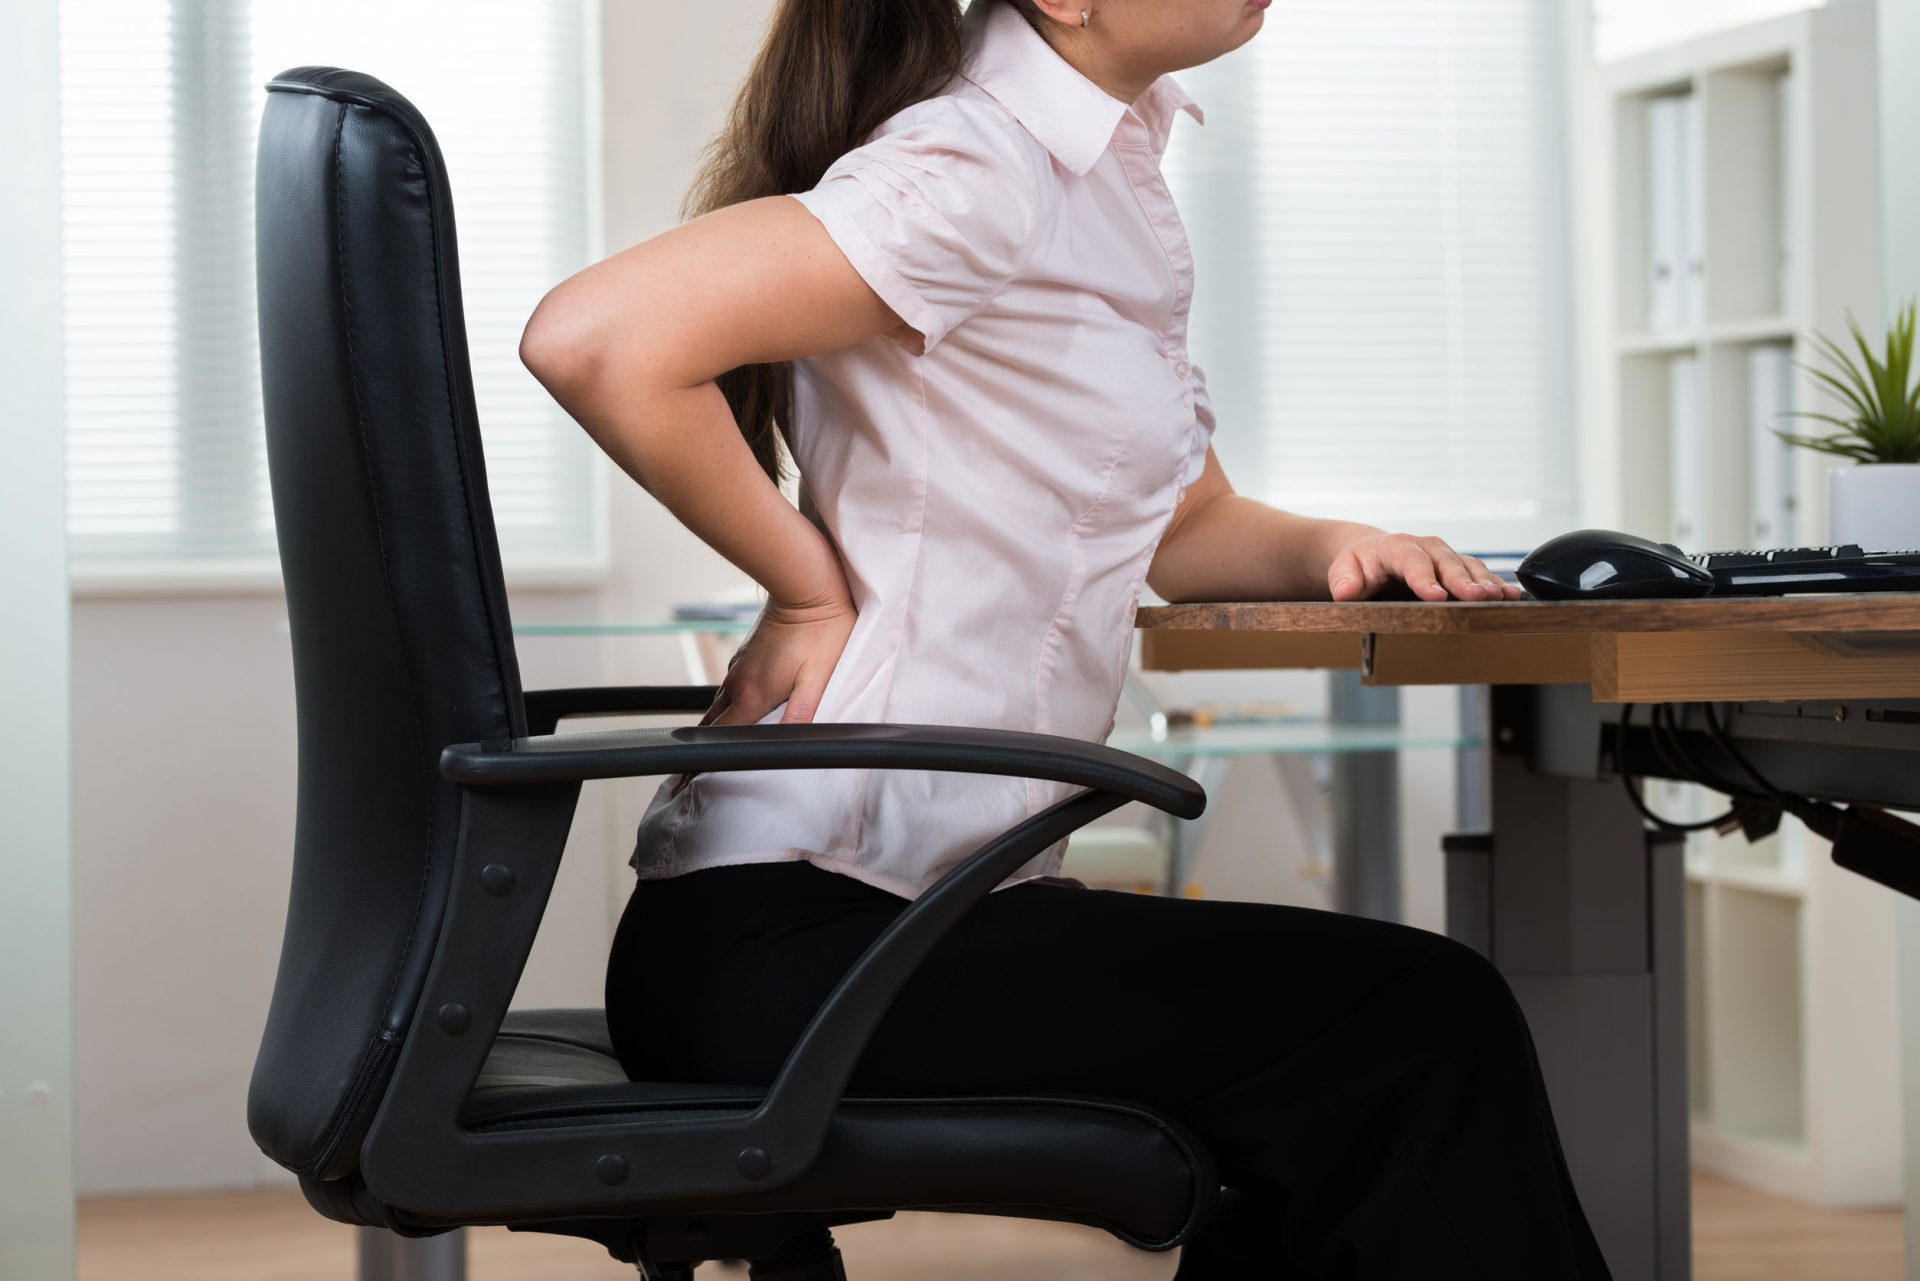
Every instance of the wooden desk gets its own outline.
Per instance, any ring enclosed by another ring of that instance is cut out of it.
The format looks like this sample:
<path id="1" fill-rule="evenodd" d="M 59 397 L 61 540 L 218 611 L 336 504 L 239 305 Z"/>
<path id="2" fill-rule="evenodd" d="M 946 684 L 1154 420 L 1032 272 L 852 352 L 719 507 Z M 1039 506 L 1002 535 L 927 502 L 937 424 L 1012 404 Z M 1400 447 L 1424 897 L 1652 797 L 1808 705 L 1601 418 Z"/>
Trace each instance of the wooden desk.
<path id="1" fill-rule="evenodd" d="M 1454 843 L 1447 856 L 1447 932 L 1492 959 L 1526 1010 L 1575 1182 L 1615 1276 L 1643 1281 L 1684 1281 L 1690 1274 L 1685 875 L 1680 848 L 1667 833 L 1650 830 L 1621 787 L 1617 759 L 1624 750 L 1636 774 L 1678 778 L 1656 762 L 1645 713 L 1629 728 L 1620 724 L 1624 703 L 1721 701 L 1728 733 L 1777 786 L 1814 798 L 1920 808 L 1920 594 L 1867 593 L 1711 600 L 1576 602 L 1387 601 L 1184 604 L 1139 609 L 1144 669 L 1358 668 L 1366 685 L 1445 684 L 1494 687 L 1475 702 L 1485 749 L 1485 799 L 1465 821 L 1492 829 L 1484 839 Z M 1681 731 L 1721 778 L 1739 778 L 1695 708 L 1675 707 Z M 1827 933 L 1856 928 L 1836 895 Z M 1861 982 L 1891 983 L 1891 965 Z M 1860 894 L 1889 894 L 1862 880 Z"/>
<path id="2" fill-rule="evenodd" d="M 1147 670 L 1243 668 L 1360 668 L 1366 684 L 1589 684 L 1602 702 L 1920 696 L 1920 593 L 1858 593 L 1809 596 L 1649 601 L 1545 602 L 1382 601 L 1191 604 L 1144 607 L 1137 612 Z"/>

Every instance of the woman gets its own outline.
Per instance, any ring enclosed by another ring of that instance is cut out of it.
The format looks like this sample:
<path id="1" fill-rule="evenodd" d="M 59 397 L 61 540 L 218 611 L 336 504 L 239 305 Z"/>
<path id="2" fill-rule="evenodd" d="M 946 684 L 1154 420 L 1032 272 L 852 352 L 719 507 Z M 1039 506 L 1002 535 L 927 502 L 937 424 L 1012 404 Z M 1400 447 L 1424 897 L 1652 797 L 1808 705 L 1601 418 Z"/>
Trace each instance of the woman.
<path id="1" fill-rule="evenodd" d="M 880 721 L 987 726 L 1104 740 L 1114 721 L 1142 581 L 1170 600 L 1354 599 L 1395 589 L 1432 601 L 1518 594 L 1441 540 L 1292 515 L 1235 494 L 1212 451 L 1206 382 L 1186 352 L 1192 257 L 1157 162 L 1177 113 L 1202 114 L 1166 73 L 1215 58 L 1255 36 L 1268 0 L 974 0 L 963 21 L 955 0 L 785 0 L 689 204 L 700 216 L 560 283 L 528 323 L 522 358 L 612 457 L 695 533 L 766 588 L 767 603 L 702 724 Z M 1292 907 L 1095 891 L 1058 876 L 1063 840 L 1000 885 L 911 979 L 866 1054 L 852 1087 L 876 1091 L 1053 1090 L 1138 1099 L 1195 1129 L 1246 1199 L 1184 1247 L 1177 1277 L 1589 1278 L 1607 1275 L 1567 1175 L 1524 1019 L 1499 974 L 1474 952 L 1430 932 Z M 804 770 L 668 778 L 642 819 L 634 862 L 640 876 L 610 957 L 606 1010 L 624 1065 L 633 1077 L 766 1083 L 836 979 L 904 904 L 988 839 L 1076 789 L 1040 781 L 928 772 Z M 778 493 L 777 430 L 800 466 L 802 511 Z"/>

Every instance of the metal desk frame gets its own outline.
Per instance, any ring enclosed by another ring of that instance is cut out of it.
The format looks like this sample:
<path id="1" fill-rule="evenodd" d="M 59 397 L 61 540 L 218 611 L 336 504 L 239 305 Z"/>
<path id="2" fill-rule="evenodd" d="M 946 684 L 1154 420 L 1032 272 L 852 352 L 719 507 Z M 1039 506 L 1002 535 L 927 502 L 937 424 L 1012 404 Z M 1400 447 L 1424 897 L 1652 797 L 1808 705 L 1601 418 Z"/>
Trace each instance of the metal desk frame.
<path id="1" fill-rule="evenodd" d="M 1614 763 L 1622 703 L 1717 701 L 1734 745 L 1778 788 L 1818 799 L 1920 809 L 1920 593 L 1673 602 L 1297 602 L 1165 606 L 1141 611 L 1148 668 L 1357 668 L 1366 685 L 1451 684 L 1491 688 L 1482 708 L 1463 703 L 1490 746 L 1461 780 L 1461 821 L 1491 836 L 1448 853 L 1449 933 L 1479 948 L 1503 971 L 1527 1013 L 1575 1183 L 1615 1275 L 1640 1281 L 1684 1281 L 1691 1273 L 1683 854 L 1679 845 L 1648 828 L 1625 794 Z M 1697 708 L 1676 707 L 1693 753 L 1719 778 L 1740 779 L 1738 768 L 1707 736 Z M 1627 752 L 1637 774 L 1676 777 L 1657 766 L 1644 715 L 1631 728 Z"/>

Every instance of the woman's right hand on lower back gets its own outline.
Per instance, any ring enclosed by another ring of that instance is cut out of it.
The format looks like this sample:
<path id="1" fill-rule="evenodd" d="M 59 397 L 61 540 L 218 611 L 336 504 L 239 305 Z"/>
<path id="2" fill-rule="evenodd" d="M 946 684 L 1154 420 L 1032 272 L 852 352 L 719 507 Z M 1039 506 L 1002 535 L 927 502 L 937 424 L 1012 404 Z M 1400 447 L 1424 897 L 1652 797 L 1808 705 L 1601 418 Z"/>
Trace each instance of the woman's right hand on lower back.
<path id="1" fill-rule="evenodd" d="M 845 592 L 802 603 L 789 603 L 768 599 L 752 632 L 733 654 L 718 694 L 699 725 L 755 724 L 784 701 L 787 705 L 779 724 L 811 722 L 857 618 L 857 609 Z M 672 792 L 676 796 L 693 774 L 685 774 Z"/>

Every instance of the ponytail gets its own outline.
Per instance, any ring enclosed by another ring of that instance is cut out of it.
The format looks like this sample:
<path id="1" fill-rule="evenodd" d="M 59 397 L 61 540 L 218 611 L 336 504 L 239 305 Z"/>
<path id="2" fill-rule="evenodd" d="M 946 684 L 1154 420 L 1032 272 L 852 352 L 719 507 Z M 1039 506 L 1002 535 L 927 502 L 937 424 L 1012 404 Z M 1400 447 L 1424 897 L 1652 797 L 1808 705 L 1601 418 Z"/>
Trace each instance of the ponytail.
<path id="1" fill-rule="evenodd" d="M 769 30 L 720 134 L 707 147 L 697 176 L 683 203 L 682 216 L 691 217 L 744 201 L 811 189 L 835 160 L 861 144 L 876 127 L 897 112 L 940 91 L 960 69 L 962 46 L 959 0 L 779 0 Z M 742 366 L 717 380 L 758 463 L 777 485 L 781 480 L 778 439 L 785 431 L 791 391 L 791 370 L 783 363 Z M 1004 0 L 973 0 L 980 5 Z"/>

